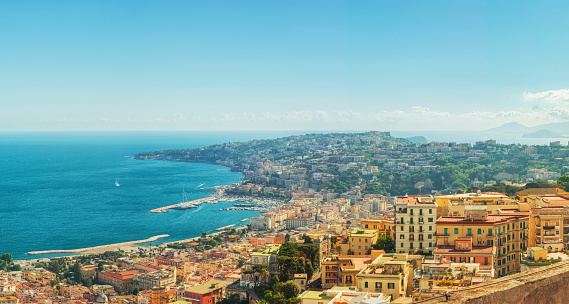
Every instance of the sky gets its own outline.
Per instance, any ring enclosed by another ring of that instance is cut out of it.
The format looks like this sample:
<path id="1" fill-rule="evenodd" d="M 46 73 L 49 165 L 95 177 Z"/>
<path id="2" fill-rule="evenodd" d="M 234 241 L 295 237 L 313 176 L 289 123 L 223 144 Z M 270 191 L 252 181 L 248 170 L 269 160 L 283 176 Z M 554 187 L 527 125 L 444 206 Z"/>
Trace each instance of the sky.
<path id="1" fill-rule="evenodd" d="M 569 22 L 567 1 L 304 1 L 55 1 L 0 1 L 0 131 L 163 130 L 481 130 L 516 121 L 528 126 L 569 120 Z"/>

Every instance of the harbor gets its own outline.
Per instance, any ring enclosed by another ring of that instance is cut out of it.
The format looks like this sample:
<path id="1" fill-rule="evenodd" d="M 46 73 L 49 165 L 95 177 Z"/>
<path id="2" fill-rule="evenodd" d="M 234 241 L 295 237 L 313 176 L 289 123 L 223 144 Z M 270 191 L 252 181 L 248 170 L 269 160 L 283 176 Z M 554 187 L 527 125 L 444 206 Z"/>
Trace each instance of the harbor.
<path id="1" fill-rule="evenodd" d="M 213 188 L 215 192 L 207 197 L 194 200 L 190 201 L 184 201 L 180 203 L 153 209 L 148 212 L 155 213 L 162 213 L 167 212 L 171 209 L 178 210 L 190 209 L 199 207 L 203 203 L 215 203 L 221 198 L 225 195 L 225 190 L 227 186 L 217 186 Z M 185 196 L 185 192 L 183 195 Z"/>

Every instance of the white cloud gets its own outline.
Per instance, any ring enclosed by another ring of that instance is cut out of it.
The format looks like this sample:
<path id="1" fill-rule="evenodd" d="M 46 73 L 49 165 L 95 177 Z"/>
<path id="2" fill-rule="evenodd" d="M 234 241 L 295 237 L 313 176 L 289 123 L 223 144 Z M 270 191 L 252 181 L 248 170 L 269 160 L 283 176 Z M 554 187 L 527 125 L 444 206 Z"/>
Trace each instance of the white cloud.
<path id="1" fill-rule="evenodd" d="M 412 108 L 412 112 L 418 114 L 427 116 L 444 117 L 450 117 L 451 115 L 450 113 L 446 112 L 441 112 L 433 111 L 426 107 L 418 106 L 413 106 Z"/>
<path id="2" fill-rule="evenodd" d="M 523 95 L 524 100 L 528 101 L 541 100 L 545 100 L 555 102 L 565 101 L 569 101 L 569 89 L 563 89 L 559 90 L 553 90 L 535 93 L 528 92 L 524 92 Z"/>

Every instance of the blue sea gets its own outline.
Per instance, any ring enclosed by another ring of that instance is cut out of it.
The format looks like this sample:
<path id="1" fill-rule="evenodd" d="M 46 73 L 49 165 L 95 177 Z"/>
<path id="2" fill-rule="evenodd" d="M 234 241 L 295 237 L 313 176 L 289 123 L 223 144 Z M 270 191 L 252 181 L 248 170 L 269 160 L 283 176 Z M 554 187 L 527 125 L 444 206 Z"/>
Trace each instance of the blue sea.
<path id="1" fill-rule="evenodd" d="M 250 211 L 219 211 L 234 203 L 202 204 L 198 209 L 172 210 L 167 213 L 148 213 L 150 209 L 182 202 L 182 191 L 186 191 L 188 200 L 207 197 L 211 193 L 200 188 L 240 182 L 241 174 L 229 171 L 226 167 L 209 164 L 132 160 L 135 153 L 168 149 L 194 148 L 219 143 L 265 138 L 275 138 L 304 132 L 87 132 L 0 132 L 0 253 L 10 252 L 16 259 L 31 259 L 51 256 L 29 256 L 24 253 L 31 251 L 62 249 L 74 249 L 143 239 L 162 234 L 170 234 L 169 238 L 161 239 L 153 243 L 179 240 L 197 236 L 203 231 L 212 232 L 217 228 L 232 224 L 243 225 L 242 219 L 258 216 L 260 212 Z M 117 178 L 121 186 L 114 185 Z"/>
<path id="2" fill-rule="evenodd" d="M 24 253 L 31 251 L 81 248 L 143 239 L 162 234 L 170 234 L 169 238 L 160 239 L 154 243 L 191 238 L 200 235 L 202 231 L 212 232 L 217 228 L 232 224 L 243 225 L 242 219 L 258 216 L 258 211 L 219 211 L 234 203 L 202 204 L 198 209 L 172 210 L 167 213 L 148 213 L 150 209 L 182 202 L 182 190 L 188 193 L 187 199 L 206 198 L 210 193 L 200 188 L 240 182 L 241 174 L 229 171 L 224 167 L 211 164 L 132 160 L 135 153 L 171 149 L 195 148 L 219 143 L 273 138 L 310 133 L 305 131 L 230 132 L 211 131 L 207 132 L 0 132 L 0 253 L 12 253 L 15 259 L 39 258 L 48 256 L 29 256 Z M 438 132 L 391 132 L 395 136 L 424 135 L 428 140 L 466 142 L 489 139 L 480 133 Z M 117 178 L 121 186 L 114 185 Z M 534 139 L 533 144 L 543 144 Z"/>

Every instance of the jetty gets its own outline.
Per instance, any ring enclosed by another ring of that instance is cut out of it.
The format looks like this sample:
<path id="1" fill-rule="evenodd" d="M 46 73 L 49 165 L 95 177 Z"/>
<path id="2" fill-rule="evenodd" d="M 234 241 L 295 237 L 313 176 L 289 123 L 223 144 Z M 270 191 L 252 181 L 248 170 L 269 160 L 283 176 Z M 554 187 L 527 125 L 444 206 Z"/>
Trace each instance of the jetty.
<path id="1" fill-rule="evenodd" d="M 25 254 L 30 255 L 50 254 L 57 253 L 75 253 L 80 254 L 89 251 L 97 250 L 102 249 L 108 249 L 125 246 L 142 243 L 151 242 L 161 238 L 169 237 L 169 235 L 165 234 L 163 235 L 159 235 L 151 237 L 147 239 L 120 243 L 90 247 L 86 248 L 67 250 L 52 250 L 36 251 L 28 252 Z"/>
<path id="2" fill-rule="evenodd" d="M 167 212 L 171 209 L 177 209 L 175 208 L 184 209 L 183 206 L 191 205 L 198 206 L 204 203 L 208 203 L 219 199 L 223 197 L 225 193 L 225 188 L 228 186 L 217 186 L 213 187 L 216 191 L 214 193 L 207 197 L 194 200 L 180 203 L 153 209 L 148 212 L 155 213 L 162 213 Z"/>
<path id="3" fill-rule="evenodd" d="M 233 224 L 231 225 L 229 225 L 215 229 L 217 231 L 222 231 L 235 226 L 237 225 Z"/>

